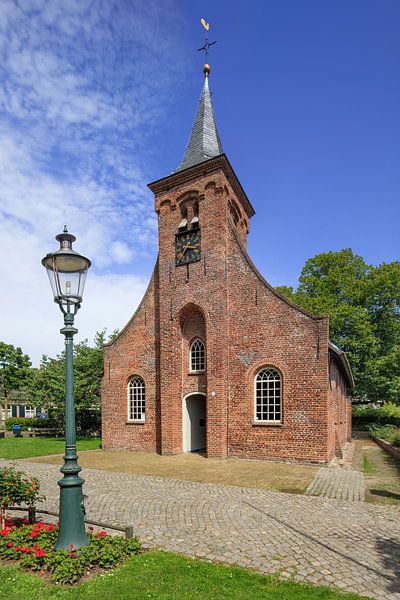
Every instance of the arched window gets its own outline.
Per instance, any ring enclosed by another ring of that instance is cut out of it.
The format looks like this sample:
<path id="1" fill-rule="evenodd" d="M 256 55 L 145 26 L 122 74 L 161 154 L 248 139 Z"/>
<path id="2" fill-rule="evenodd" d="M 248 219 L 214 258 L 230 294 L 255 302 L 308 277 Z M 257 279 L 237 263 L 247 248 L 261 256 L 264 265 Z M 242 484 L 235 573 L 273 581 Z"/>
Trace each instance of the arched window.
<path id="1" fill-rule="evenodd" d="M 131 421 L 145 421 L 145 406 L 146 402 L 145 393 L 145 384 L 142 378 L 138 376 L 134 376 L 129 382 L 128 387 L 128 419 Z"/>
<path id="2" fill-rule="evenodd" d="M 190 371 L 195 372 L 204 371 L 205 367 L 205 347 L 203 342 L 199 339 L 195 339 L 192 343 L 190 347 Z"/>
<path id="3" fill-rule="evenodd" d="M 282 393 L 281 376 L 277 371 L 271 368 L 264 368 L 257 373 L 255 380 L 255 421 L 270 421 L 279 422 L 282 418 Z"/>

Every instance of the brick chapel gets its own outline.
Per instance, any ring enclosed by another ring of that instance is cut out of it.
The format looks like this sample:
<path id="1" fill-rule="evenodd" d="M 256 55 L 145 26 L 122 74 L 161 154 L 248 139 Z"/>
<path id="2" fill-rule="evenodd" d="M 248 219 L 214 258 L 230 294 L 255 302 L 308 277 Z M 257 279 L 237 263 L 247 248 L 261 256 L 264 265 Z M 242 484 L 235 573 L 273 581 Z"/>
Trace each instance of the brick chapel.
<path id="1" fill-rule="evenodd" d="M 254 210 L 221 145 L 209 90 L 209 66 L 205 65 L 203 87 L 189 142 L 183 160 L 173 173 L 148 185 L 155 196 L 155 210 L 158 216 L 158 258 L 147 290 L 137 310 L 115 340 L 104 347 L 104 376 L 102 387 L 103 448 L 110 450 L 136 450 L 170 454 L 203 451 L 207 457 L 222 458 L 231 457 L 291 461 L 326 462 L 341 451 L 342 444 L 351 437 L 351 404 L 346 391 L 354 384 L 346 355 L 329 341 L 329 319 L 324 316 L 313 316 L 284 298 L 264 279 L 247 254 L 246 243 Z"/>

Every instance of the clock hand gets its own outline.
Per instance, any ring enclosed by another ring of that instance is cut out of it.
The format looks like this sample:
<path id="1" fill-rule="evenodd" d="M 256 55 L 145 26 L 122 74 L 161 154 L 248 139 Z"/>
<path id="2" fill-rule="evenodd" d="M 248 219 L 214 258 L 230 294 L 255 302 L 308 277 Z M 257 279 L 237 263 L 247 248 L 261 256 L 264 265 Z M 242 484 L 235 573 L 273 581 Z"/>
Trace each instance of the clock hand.
<path id="1" fill-rule="evenodd" d="M 179 261 L 181 259 L 188 248 L 189 247 L 189 243 L 187 243 L 178 257 Z"/>

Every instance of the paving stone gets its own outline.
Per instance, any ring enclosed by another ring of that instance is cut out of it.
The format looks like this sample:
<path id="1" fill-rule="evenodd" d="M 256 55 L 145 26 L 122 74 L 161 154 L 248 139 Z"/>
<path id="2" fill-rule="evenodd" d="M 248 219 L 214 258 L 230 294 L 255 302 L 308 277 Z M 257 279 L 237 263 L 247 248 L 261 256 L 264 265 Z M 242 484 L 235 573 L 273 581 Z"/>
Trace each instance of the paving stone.
<path id="1" fill-rule="evenodd" d="M 85 503 L 88 518 L 122 526 L 132 525 L 135 532 L 149 548 L 159 547 L 197 557 L 251 567 L 265 573 L 282 570 L 298 581 L 325 582 L 347 591 L 352 591 L 381 600 L 400 600 L 400 590 L 398 586 L 400 539 L 400 511 L 399 507 L 374 505 L 363 502 L 315 496 L 303 496 L 223 485 L 206 484 L 162 478 L 128 475 L 123 473 L 86 469 L 82 473 L 85 480 L 84 492 L 87 497 Z M 16 467 L 40 478 L 43 493 L 48 497 L 43 506 L 49 510 L 58 510 L 59 488 L 57 484 L 60 475 L 57 466 L 15 460 Z M 342 469 L 327 469 L 337 472 L 337 482 L 341 479 Z M 288 562 L 273 560 L 277 555 Z M 328 480 L 324 479 L 325 490 L 329 489 Z M 0 460 L 0 466 L 8 463 Z"/>
<path id="2" fill-rule="evenodd" d="M 321 467 L 307 489 L 306 494 L 313 496 L 318 496 L 328 498 L 358 502 L 364 501 L 365 497 L 365 492 L 364 477 L 362 473 L 357 471 L 328 467 Z"/>

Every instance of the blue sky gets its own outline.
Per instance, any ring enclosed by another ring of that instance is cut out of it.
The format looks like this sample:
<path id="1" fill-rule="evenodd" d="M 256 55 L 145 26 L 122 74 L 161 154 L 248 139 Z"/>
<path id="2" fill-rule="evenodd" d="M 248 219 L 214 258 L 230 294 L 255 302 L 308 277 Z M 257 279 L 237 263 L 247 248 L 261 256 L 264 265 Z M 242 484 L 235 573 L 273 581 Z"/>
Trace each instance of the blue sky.
<path id="1" fill-rule="evenodd" d="M 209 38 L 219 40 L 210 53 L 212 97 L 223 146 L 256 211 L 249 237 L 249 254 L 270 283 L 294 285 L 306 259 L 320 252 L 350 247 L 372 264 L 397 260 L 399 247 L 400 143 L 400 4 L 397 0 L 297 1 L 226 1 L 162 0 L 145 3 L 138 0 L 20 0 L 2 0 L 0 7 L 0 251 L 6 258 L 0 263 L 0 340 L 19 345 L 38 363 L 41 353 L 53 355 L 63 347 L 59 331 L 61 316 L 53 302 L 40 258 L 55 247 L 54 237 L 66 223 L 79 239 L 75 247 L 93 260 L 84 304 L 76 320 L 81 339 L 104 327 L 122 327 L 140 301 L 157 255 L 157 226 L 148 182 L 170 173 L 180 162 L 187 142 L 202 85 L 202 56 L 196 50 L 205 40 L 199 18 L 204 17 L 211 23 Z"/>

